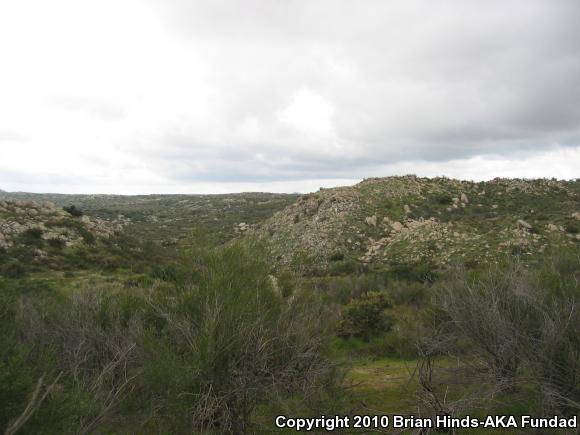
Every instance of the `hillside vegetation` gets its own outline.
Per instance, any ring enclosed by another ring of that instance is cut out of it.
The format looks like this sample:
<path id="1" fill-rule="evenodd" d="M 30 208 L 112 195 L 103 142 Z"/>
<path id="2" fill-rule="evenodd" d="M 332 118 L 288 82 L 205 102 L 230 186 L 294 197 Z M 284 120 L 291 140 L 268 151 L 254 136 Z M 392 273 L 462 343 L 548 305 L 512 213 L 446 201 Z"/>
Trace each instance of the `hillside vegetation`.
<path id="1" fill-rule="evenodd" d="M 503 254 L 518 254 L 537 259 L 550 246 L 570 246 L 580 242 L 580 181 L 496 179 L 479 183 L 442 178 L 421 178 L 412 176 L 367 179 L 355 186 L 325 189 L 304 196 L 263 223 L 257 232 L 269 242 L 277 262 L 282 265 L 290 265 L 300 257 L 307 258 L 314 273 L 351 272 L 361 265 L 371 268 L 385 268 L 422 263 L 441 269 L 453 262 L 476 263 L 494 262 Z"/>
<path id="2" fill-rule="evenodd" d="M 310 417 L 363 414 L 465 417 L 505 414 L 572 417 L 580 411 L 580 181 L 500 179 L 479 183 L 447 179 L 407 176 L 368 179 L 354 186 L 325 189 L 306 195 L 251 193 L 228 195 L 67 195 L 0 192 L 0 364 L 0 427 L 6 434 L 105 433 L 198 433 L 203 435 L 273 433 L 276 415 Z M 292 428 L 276 433 L 296 433 Z"/>
<path id="3" fill-rule="evenodd" d="M 59 208 L 49 201 L 39 202 L 27 200 L 0 200 L 0 260 L 0 273 L 8 277 L 18 278 L 30 272 L 64 270 L 70 271 L 84 267 L 101 268 L 113 270 L 122 265 L 129 268 L 131 259 L 136 261 L 141 249 L 124 236 L 123 229 L 127 222 L 121 218 L 108 221 L 97 217 L 85 215 L 75 206 Z"/>

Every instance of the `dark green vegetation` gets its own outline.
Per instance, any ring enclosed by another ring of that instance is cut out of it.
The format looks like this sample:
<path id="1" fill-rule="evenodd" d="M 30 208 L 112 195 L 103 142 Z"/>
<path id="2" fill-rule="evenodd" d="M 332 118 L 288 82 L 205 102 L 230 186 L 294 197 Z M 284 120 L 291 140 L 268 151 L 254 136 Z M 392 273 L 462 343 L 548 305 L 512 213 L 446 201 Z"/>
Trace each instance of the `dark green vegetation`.
<path id="1" fill-rule="evenodd" d="M 326 337 L 324 309 L 317 299 L 304 292 L 295 292 L 285 297 L 276 289 L 259 246 L 247 243 L 234 243 L 222 248 L 194 250 L 180 265 L 175 278 L 146 287 L 120 288 L 100 285 L 67 294 L 46 290 L 13 289 L 10 282 L 4 283 L 1 302 L 3 336 L 1 346 L 2 376 L 0 425 L 9 427 L 8 432 L 51 433 L 87 433 L 105 431 L 152 433 L 205 431 L 209 433 L 244 433 L 255 425 L 255 410 L 261 406 L 282 406 L 291 410 L 293 401 L 306 407 L 332 386 L 336 375 L 334 366 L 323 353 Z"/>
<path id="2" fill-rule="evenodd" d="M 503 264 L 471 271 L 461 270 L 433 289 L 432 301 L 423 321 L 427 329 L 418 344 L 420 358 L 419 378 L 422 389 L 421 400 L 427 414 L 432 413 L 462 414 L 478 409 L 480 413 L 498 413 L 503 410 L 518 414 L 529 413 L 539 415 L 558 414 L 572 416 L 580 413 L 580 254 L 577 249 L 548 256 L 533 268 L 526 267 L 519 258 L 508 260 Z M 445 379 L 451 375 L 462 381 L 450 388 Z M 457 361 L 454 368 L 445 363 L 451 360 Z"/>
<path id="3" fill-rule="evenodd" d="M 136 196 L 0 194 L 0 370 L 0 427 L 8 433 L 273 433 L 275 415 L 302 416 L 403 413 L 425 416 L 444 413 L 455 416 L 496 414 L 575 415 L 580 412 L 580 200 L 580 183 L 551 180 L 495 180 L 486 184 L 412 177 L 367 180 L 355 187 L 323 190 L 306 196 L 265 194 Z"/>

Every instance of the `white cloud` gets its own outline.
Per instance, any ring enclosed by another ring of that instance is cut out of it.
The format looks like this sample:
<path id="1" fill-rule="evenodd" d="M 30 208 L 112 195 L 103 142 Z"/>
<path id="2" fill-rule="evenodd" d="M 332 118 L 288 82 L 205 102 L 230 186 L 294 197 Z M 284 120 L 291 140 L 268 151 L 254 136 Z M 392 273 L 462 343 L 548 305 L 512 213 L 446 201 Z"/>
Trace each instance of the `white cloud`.
<path id="1" fill-rule="evenodd" d="M 314 136 L 317 139 L 329 137 L 333 132 L 332 117 L 334 111 L 331 105 L 324 98 L 305 89 L 301 89 L 293 96 L 291 104 L 278 114 L 278 119 L 283 122 L 291 125 L 301 133 Z"/>

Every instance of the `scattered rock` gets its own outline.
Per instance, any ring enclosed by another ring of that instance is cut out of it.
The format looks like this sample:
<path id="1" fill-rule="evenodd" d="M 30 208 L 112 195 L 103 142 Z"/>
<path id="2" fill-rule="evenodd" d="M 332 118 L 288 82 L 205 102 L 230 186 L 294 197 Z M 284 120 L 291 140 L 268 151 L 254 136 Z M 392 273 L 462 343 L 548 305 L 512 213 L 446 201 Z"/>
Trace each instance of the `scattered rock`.
<path id="1" fill-rule="evenodd" d="M 241 222 L 236 226 L 236 230 L 239 232 L 245 232 L 249 230 L 250 228 L 250 227 L 247 223 L 243 222 Z"/>
<path id="2" fill-rule="evenodd" d="M 467 204 L 469 203 L 469 200 L 466 194 L 464 193 L 462 193 L 460 198 L 462 203 Z"/>
<path id="3" fill-rule="evenodd" d="M 392 223 L 391 222 L 391 226 L 394 231 L 397 232 L 401 231 L 404 227 L 400 222 L 396 221 Z"/>
<path id="4" fill-rule="evenodd" d="M 318 211 L 319 205 L 318 201 L 316 198 L 312 197 L 307 201 L 304 207 L 304 213 L 308 216 L 313 216 Z"/>
<path id="5" fill-rule="evenodd" d="M 0 205 L 4 213 L 9 215 L 0 218 L 0 232 L 2 236 L 0 243 L 2 247 L 18 246 L 22 243 L 19 239 L 20 234 L 30 230 L 39 230 L 39 236 L 41 240 L 62 240 L 67 247 L 84 242 L 83 232 L 87 232 L 96 237 L 108 238 L 121 229 L 122 225 L 94 217 L 82 216 L 77 222 L 83 225 L 81 230 L 76 224 L 71 227 L 70 222 L 73 218 L 61 209 L 57 209 L 52 202 L 43 202 L 12 200 L 4 200 Z M 39 252 L 31 252 L 38 258 L 43 258 L 47 255 L 45 251 Z M 44 225 L 51 221 L 50 226 Z"/>
<path id="6" fill-rule="evenodd" d="M 376 227 L 377 223 L 377 219 L 376 215 L 372 215 L 374 216 L 366 217 L 365 219 L 365 223 L 370 226 Z"/>

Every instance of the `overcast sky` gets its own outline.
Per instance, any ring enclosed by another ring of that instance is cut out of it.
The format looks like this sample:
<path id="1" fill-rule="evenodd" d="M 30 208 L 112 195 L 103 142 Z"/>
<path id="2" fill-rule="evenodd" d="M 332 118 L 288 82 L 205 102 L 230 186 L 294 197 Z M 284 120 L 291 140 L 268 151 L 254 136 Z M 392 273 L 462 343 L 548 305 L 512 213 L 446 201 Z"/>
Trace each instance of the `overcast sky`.
<path id="1" fill-rule="evenodd" d="M 169 0 L 16 0 L 0 2 L 0 189 L 42 192 L 89 193 L 194 193 L 248 191 L 304 191 L 356 182 L 365 177 L 401 174 L 438 175 L 480 180 L 498 176 L 580 178 L 580 1 L 574 0 Z"/>

